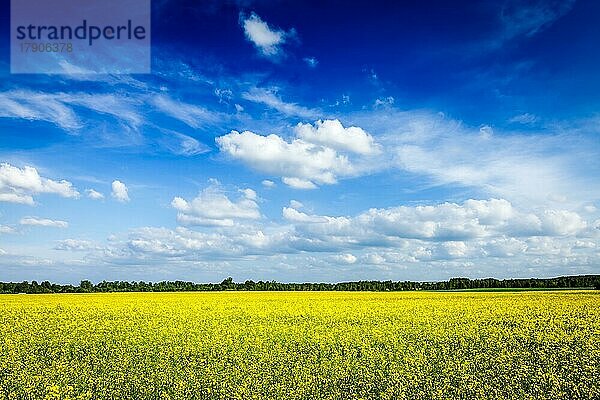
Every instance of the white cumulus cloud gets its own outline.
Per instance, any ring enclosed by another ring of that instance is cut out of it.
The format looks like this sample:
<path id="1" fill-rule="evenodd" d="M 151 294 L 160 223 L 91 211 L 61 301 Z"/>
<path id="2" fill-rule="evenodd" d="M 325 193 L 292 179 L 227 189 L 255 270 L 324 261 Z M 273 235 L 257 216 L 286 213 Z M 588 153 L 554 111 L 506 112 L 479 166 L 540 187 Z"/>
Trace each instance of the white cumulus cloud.
<path id="1" fill-rule="evenodd" d="M 255 201 L 258 197 L 256 192 L 253 190 L 249 188 L 245 188 L 247 189 L 240 189 L 240 191 L 247 199 Z"/>
<path id="2" fill-rule="evenodd" d="M 98 248 L 98 247 L 94 245 L 91 241 L 87 240 L 73 239 L 66 239 L 58 242 L 54 248 L 55 250 L 74 251 L 83 251 L 94 250 Z"/>
<path id="3" fill-rule="evenodd" d="M 332 256 L 332 259 L 335 263 L 342 264 L 353 264 L 357 262 L 357 257 L 352 254 L 346 253 L 342 254 Z"/>
<path id="4" fill-rule="evenodd" d="M 215 226 L 233 226 L 236 220 L 240 219 L 245 220 L 255 220 L 260 218 L 259 206 L 256 202 L 257 195 L 253 190 L 249 189 L 242 190 L 242 197 L 236 201 L 230 200 L 221 190 L 218 186 L 213 185 L 203 190 L 197 197 L 190 201 L 188 201 L 180 197 L 175 197 L 170 205 L 178 211 L 177 219 L 179 223 L 186 225 Z"/>
<path id="5" fill-rule="evenodd" d="M 283 183 L 293 188 L 303 190 L 307 190 L 316 189 L 317 187 L 313 182 L 307 179 L 298 178 L 294 177 L 283 177 L 282 180 Z"/>
<path id="6" fill-rule="evenodd" d="M 89 198 L 95 200 L 99 200 L 104 199 L 104 195 L 101 193 L 93 189 L 86 189 L 86 193 Z"/>
<path id="7" fill-rule="evenodd" d="M 79 192 L 73 187 L 72 183 L 65 180 L 57 181 L 40 176 L 36 168 L 29 166 L 19 168 L 3 162 L 0 166 L 0 201 L 31 205 L 35 205 L 34 195 L 45 193 L 54 194 L 67 198 L 79 198 Z"/>
<path id="8" fill-rule="evenodd" d="M 281 47 L 289 36 L 293 35 L 293 31 L 287 32 L 274 28 L 261 19 L 257 14 L 253 13 L 247 17 L 241 16 L 240 22 L 244 30 L 245 35 L 248 40 L 253 43 L 262 55 L 266 57 L 271 58 L 278 56 L 281 52 Z"/>
<path id="9" fill-rule="evenodd" d="M 353 167 L 346 155 L 338 154 L 334 149 L 327 147 L 310 143 L 301 139 L 295 139 L 289 142 L 276 135 L 262 136 L 249 131 L 241 132 L 233 131 L 226 135 L 216 138 L 219 148 L 230 156 L 247 164 L 253 168 L 266 173 L 282 177 L 284 183 L 296 188 L 313 188 L 318 184 L 333 184 L 337 182 L 338 177 L 349 176 L 355 172 Z"/>
<path id="10" fill-rule="evenodd" d="M 299 123 L 295 129 L 296 135 L 300 138 L 312 143 L 325 145 L 337 150 L 348 151 L 359 154 L 373 154 L 378 153 L 379 149 L 371 135 L 359 127 L 352 126 L 345 128 L 338 119 L 334 120 L 317 121 L 315 125 Z"/>
<path id="11" fill-rule="evenodd" d="M 22 225 L 33 226 L 48 227 L 63 228 L 67 228 L 69 224 L 65 221 L 47 219 L 35 217 L 24 217 L 18 222 Z"/>
<path id="12" fill-rule="evenodd" d="M 564 210 L 546 210 L 541 217 L 541 227 L 544 232 L 549 235 L 556 235 L 560 236 L 565 235 L 575 235 L 584 230 L 587 226 L 587 224 L 577 213 Z"/>
<path id="13" fill-rule="evenodd" d="M 111 187 L 112 187 L 112 191 L 111 196 L 120 202 L 126 202 L 130 201 L 130 199 L 128 193 L 128 189 L 126 185 L 120 181 L 119 180 L 115 180 L 114 182 L 113 180 Z"/>
<path id="14" fill-rule="evenodd" d="M 283 217 L 287 220 L 292 222 L 303 223 L 307 222 L 312 223 L 326 222 L 329 220 L 325 217 L 321 216 L 309 215 L 291 207 L 284 207 L 282 211 Z"/>

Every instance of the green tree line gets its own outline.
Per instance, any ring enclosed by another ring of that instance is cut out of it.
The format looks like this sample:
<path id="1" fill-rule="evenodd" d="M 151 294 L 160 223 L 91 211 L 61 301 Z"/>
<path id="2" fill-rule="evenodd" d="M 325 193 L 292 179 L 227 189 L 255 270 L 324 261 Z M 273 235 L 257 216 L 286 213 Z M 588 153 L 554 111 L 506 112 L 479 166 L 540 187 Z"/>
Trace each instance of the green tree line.
<path id="1" fill-rule="evenodd" d="M 492 278 L 479 279 L 459 278 L 453 278 L 447 281 L 427 282 L 395 281 L 363 281 L 332 283 L 282 283 L 274 281 L 256 281 L 248 280 L 242 283 L 234 282 L 230 276 L 219 283 L 198 283 L 182 281 L 142 282 L 114 281 L 103 281 L 95 284 L 88 280 L 82 280 L 78 286 L 68 284 L 64 285 L 44 281 L 40 283 L 36 281 L 12 282 L 0 282 L 0 293 L 26 293 L 30 294 L 45 293 L 84 293 L 107 292 L 170 292 L 193 291 L 222 291 L 226 290 L 241 291 L 399 291 L 422 290 L 458 290 L 481 289 L 546 289 L 573 288 L 591 288 L 600 289 L 600 275 L 581 275 L 550 278 L 509 279 L 500 280 Z"/>

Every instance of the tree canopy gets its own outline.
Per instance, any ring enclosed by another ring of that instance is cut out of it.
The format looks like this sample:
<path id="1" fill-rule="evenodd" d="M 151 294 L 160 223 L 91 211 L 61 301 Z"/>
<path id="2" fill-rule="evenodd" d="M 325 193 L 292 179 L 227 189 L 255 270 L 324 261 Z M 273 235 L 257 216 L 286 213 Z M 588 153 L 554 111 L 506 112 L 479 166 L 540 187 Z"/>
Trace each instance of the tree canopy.
<path id="1" fill-rule="evenodd" d="M 0 282 L 0 293 L 83 293 L 106 292 L 168 292 L 191 291 L 222 291 L 226 290 L 241 291 L 398 291 L 421 290 L 461 290 L 484 289 L 544 289 L 581 288 L 600 289 L 600 275 L 581 275 L 550 278 L 507 279 L 501 280 L 490 278 L 481 279 L 453 278 L 447 281 L 427 282 L 395 281 L 361 281 L 334 283 L 282 283 L 274 281 L 256 281 L 248 280 L 242 283 L 235 283 L 231 277 L 226 278 L 220 283 L 198 283 L 183 281 L 140 282 L 117 281 L 104 281 L 94 284 L 88 280 L 82 280 L 78 286 L 68 284 L 64 285 L 44 281 L 40 283 L 36 281 L 12 282 Z"/>

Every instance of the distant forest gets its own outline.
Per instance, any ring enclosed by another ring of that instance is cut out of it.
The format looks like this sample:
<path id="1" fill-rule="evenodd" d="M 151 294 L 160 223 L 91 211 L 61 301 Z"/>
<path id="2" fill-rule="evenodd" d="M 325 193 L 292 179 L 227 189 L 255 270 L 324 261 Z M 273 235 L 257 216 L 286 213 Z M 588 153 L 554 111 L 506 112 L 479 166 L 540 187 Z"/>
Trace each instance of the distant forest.
<path id="1" fill-rule="evenodd" d="M 154 283 L 150 282 L 104 281 L 94 284 L 88 280 L 82 280 L 78 286 L 57 284 L 46 281 L 39 283 L 35 281 L 30 282 L 10 283 L 0 282 L 0 293 L 26 293 L 30 294 L 49 293 L 139 292 L 171 292 L 194 291 L 223 291 L 227 290 L 236 291 L 402 291 L 425 290 L 457 290 L 480 289 L 544 289 L 579 288 L 600 289 L 600 275 L 582 275 L 578 276 L 566 276 L 553 278 L 509 279 L 500 280 L 492 278 L 479 279 L 459 278 L 453 278 L 447 281 L 432 282 L 388 281 L 364 281 L 333 283 L 281 283 L 274 281 L 260 281 L 256 282 L 248 280 L 243 283 L 237 283 L 230 277 L 219 283 L 199 283 L 180 281 L 165 281 Z"/>

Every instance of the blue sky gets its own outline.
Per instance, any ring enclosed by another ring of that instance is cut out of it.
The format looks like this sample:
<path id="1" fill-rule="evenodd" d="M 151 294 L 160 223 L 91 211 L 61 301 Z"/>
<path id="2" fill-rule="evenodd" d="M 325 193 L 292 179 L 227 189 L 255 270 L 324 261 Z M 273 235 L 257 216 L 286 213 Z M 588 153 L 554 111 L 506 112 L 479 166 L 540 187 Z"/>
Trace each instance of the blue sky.
<path id="1" fill-rule="evenodd" d="M 600 74 L 600 3 L 591 1 L 426 2 L 421 4 L 290 2 L 210 2 L 155 0 L 152 5 L 152 74 L 126 75 L 72 74 L 76 66 L 66 64 L 64 75 L 10 74 L 8 12 L 1 12 L 0 117 L 0 281 L 45 280 L 72 282 L 88 279 L 219 281 L 230 275 L 236 280 L 335 281 L 364 279 L 433 280 L 455 277 L 538 277 L 600 272 Z"/>

